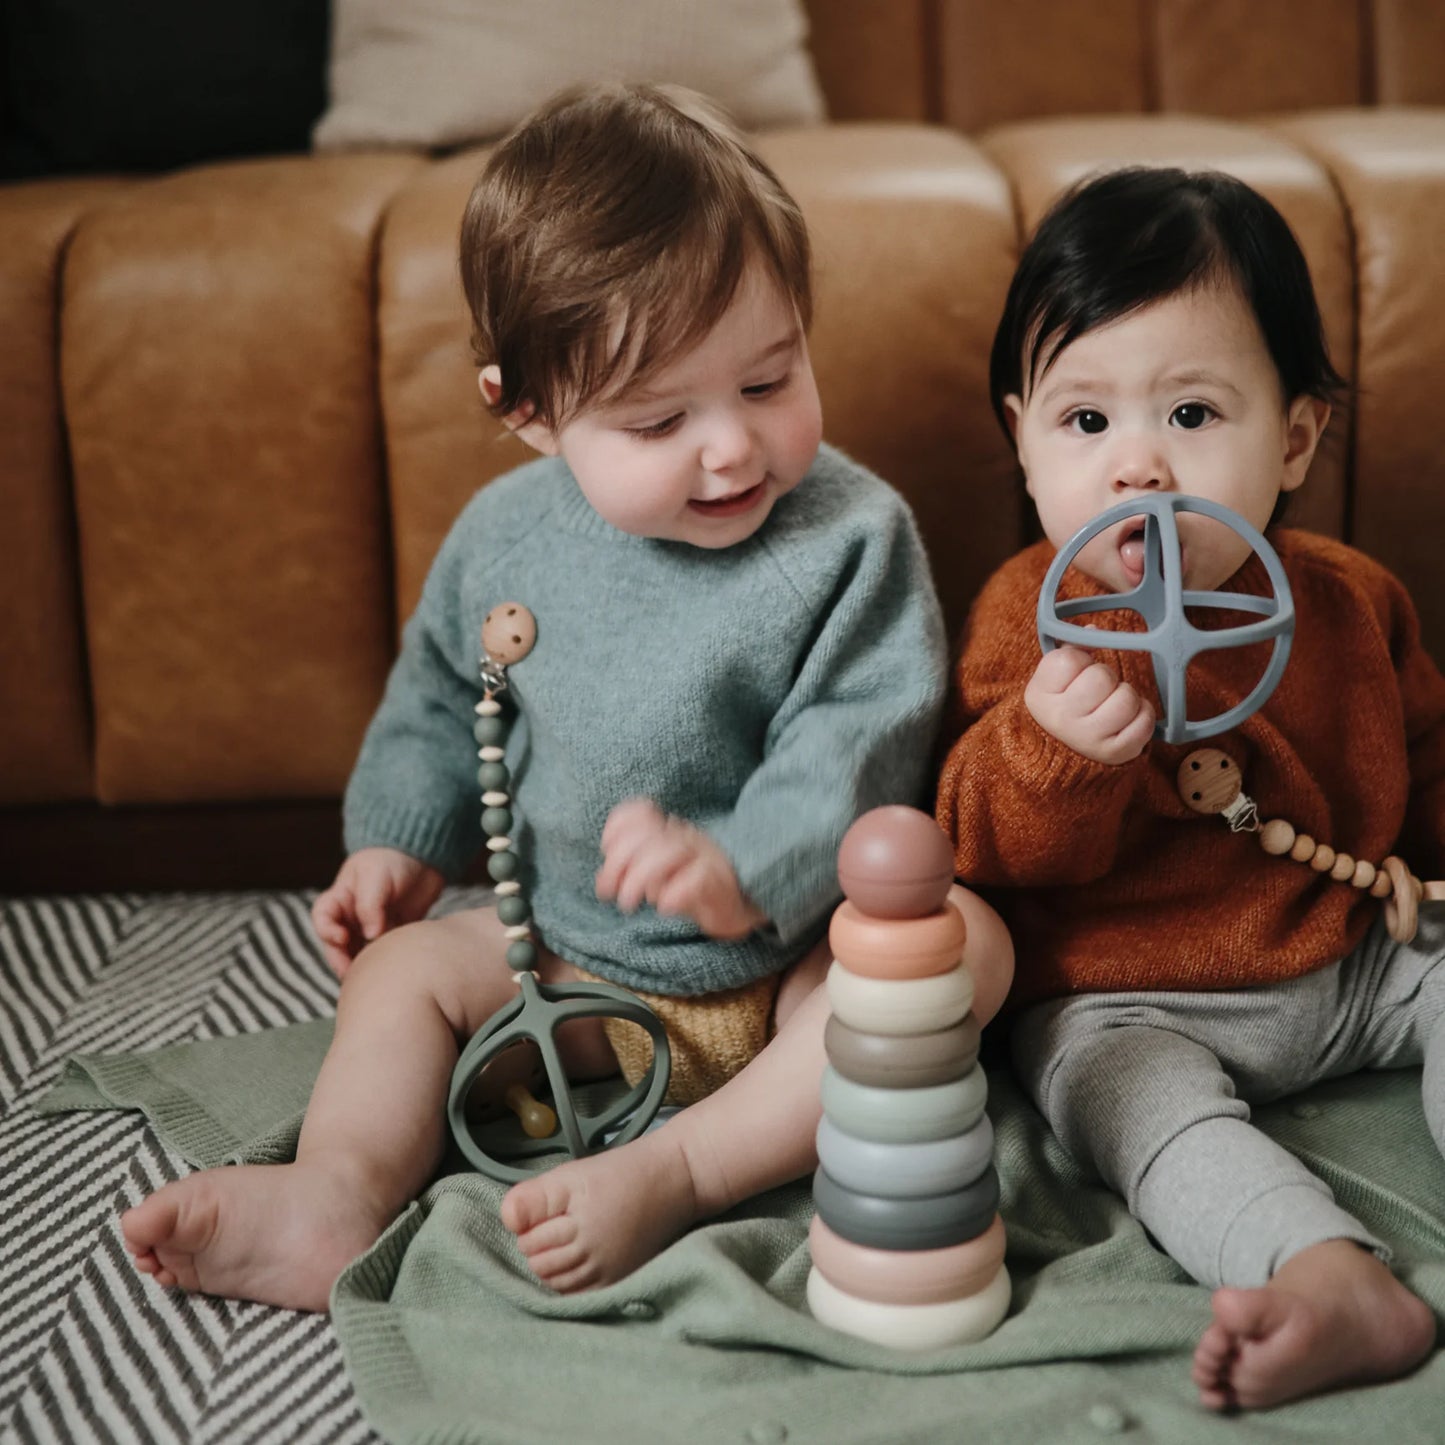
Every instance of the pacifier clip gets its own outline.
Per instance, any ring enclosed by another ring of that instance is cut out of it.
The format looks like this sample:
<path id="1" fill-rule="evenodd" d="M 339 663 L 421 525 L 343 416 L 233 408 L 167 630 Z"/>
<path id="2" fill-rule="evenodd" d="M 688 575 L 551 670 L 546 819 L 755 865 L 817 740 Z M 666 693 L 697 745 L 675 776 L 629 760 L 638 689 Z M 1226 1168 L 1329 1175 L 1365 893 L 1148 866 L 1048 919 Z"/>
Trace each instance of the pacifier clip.
<path id="1" fill-rule="evenodd" d="M 1385 901 L 1385 925 L 1392 939 L 1400 943 L 1412 941 L 1418 928 L 1418 905 L 1425 898 L 1445 897 L 1445 884 L 1423 884 L 1399 857 L 1392 854 L 1377 865 L 1351 856 L 1296 830 L 1286 819 L 1273 819 L 1260 824 L 1256 804 L 1243 792 L 1241 768 L 1225 752 L 1214 748 L 1201 748 L 1186 755 L 1175 776 L 1179 797 L 1190 810 L 1205 815 L 1222 815 L 1233 831 L 1255 833 L 1264 853 L 1307 864 L 1315 871 Z"/>

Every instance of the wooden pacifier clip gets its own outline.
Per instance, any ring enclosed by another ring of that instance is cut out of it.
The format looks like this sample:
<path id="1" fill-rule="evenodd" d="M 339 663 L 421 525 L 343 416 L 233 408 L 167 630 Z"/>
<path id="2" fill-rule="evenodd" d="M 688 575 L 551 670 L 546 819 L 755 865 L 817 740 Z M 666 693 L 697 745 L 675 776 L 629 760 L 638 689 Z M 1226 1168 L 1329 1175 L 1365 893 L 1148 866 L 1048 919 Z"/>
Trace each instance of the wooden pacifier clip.
<path id="1" fill-rule="evenodd" d="M 1412 940 L 1418 928 L 1418 904 L 1424 899 L 1445 898 L 1445 883 L 1422 883 L 1398 856 L 1391 855 L 1377 865 L 1341 852 L 1298 831 L 1285 819 L 1273 819 L 1260 825 L 1256 804 L 1243 792 L 1241 768 L 1219 749 L 1203 748 L 1187 754 L 1175 775 L 1179 795 L 1188 808 L 1203 815 L 1222 814 L 1234 832 L 1255 832 L 1265 854 L 1289 857 L 1336 881 L 1346 883 L 1385 901 L 1385 923 L 1391 938 L 1401 943 Z"/>

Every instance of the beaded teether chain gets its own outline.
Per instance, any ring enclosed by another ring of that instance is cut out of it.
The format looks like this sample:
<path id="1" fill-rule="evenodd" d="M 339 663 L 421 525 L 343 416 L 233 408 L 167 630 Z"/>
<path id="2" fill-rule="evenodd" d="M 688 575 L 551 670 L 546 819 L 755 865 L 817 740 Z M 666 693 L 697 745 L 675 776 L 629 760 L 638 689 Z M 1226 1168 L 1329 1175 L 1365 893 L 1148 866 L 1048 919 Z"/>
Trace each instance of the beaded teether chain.
<path id="1" fill-rule="evenodd" d="M 544 1156 L 565 1152 L 573 1158 L 630 1141 L 648 1126 L 663 1101 L 670 1073 L 670 1052 L 665 1030 L 653 1011 L 626 990 L 602 983 L 541 984 L 534 971 L 539 960 L 530 901 L 520 879 L 521 862 L 511 837 L 515 822 L 505 748 L 511 724 L 498 698 L 509 688 L 508 669 L 524 660 L 536 645 L 537 625 L 527 607 L 505 602 L 487 613 L 481 632 L 483 697 L 475 706 L 474 735 L 478 748 L 483 830 L 487 838 L 487 870 L 495 886 L 497 914 L 507 942 L 505 957 L 519 984 L 519 996 L 490 1018 L 461 1051 L 449 1090 L 448 1119 L 455 1142 L 474 1168 L 505 1183 L 525 1179 L 538 1170 L 505 1163 L 484 1145 L 513 1158 L 540 1160 L 542 1168 L 555 1161 Z M 653 1062 L 646 1076 L 599 1115 L 583 1117 L 576 1110 L 553 1035 L 566 1019 L 613 1016 L 639 1025 L 652 1037 Z M 481 1074 L 500 1054 L 524 1041 L 536 1044 L 552 1091 L 555 1115 L 518 1083 L 505 1090 L 504 1099 L 523 1124 L 526 1140 L 508 1138 L 504 1127 L 473 1126 L 466 1116 L 467 1099 Z M 562 1140 L 551 1138 L 561 1124 Z"/>
<path id="2" fill-rule="evenodd" d="M 1243 793 L 1241 769 L 1226 753 L 1209 747 L 1188 753 L 1179 766 L 1176 779 L 1179 795 L 1187 807 L 1200 814 L 1222 814 L 1233 831 L 1256 833 L 1264 853 L 1308 864 L 1313 870 L 1384 900 L 1386 928 L 1396 942 L 1410 942 L 1418 928 L 1418 906 L 1422 899 L 1441 896 L 1442 884 L 1423 884 L 1396 855 L 1389 856 L 1378 865 L 1352 857 L 1297 831 L 1286 819 L 1272 819 L 1260 825 L 1256 804 Z"/>

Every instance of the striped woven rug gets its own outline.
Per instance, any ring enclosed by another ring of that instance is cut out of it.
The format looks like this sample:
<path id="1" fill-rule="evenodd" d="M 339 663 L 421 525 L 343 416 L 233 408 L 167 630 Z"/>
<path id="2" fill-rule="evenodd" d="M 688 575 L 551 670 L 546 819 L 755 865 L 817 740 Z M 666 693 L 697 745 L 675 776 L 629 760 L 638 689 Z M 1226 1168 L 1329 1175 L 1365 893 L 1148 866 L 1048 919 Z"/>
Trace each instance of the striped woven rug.
<path id="1" fill-rule="evenodd" d="M 302 1021 L 333 1012 L 338 988 L 311 940 L 305 896 L 293 893 L 0 900 L 0 1441 L 86 1442 L 373 1442 L 346 1378 L 334 1333 L 327 1317 L 163 1291 L 134 1270 L 120 1240 L 118 1213 L 187 1167 L 164 1151 L 139 1115 L 108 1112 L 36 1117 L 27 1106 L 46 1090 L 72 1052 L 135 1050 Z"/>

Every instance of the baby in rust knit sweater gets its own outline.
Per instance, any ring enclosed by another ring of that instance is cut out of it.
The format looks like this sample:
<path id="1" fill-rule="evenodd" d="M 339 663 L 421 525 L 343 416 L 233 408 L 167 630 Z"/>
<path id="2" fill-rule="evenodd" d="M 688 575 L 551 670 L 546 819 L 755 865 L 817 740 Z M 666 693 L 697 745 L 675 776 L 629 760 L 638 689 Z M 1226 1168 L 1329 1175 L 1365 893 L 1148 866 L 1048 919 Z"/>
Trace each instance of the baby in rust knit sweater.
<path id="1" fill-rule="evenodd" d="M 1220 502 L 1263 531 L 1308 471 L 1337 388 L 1306 263 L 1279 212 L 1245 185 L 1220 175 L 1133 169 L 1100 177 L 1071 191 L 1051 211 L 1022 257 L 994 344 L 990 383 L 1047 539 L 1010 560 L 984 588 L 971 615 L 956 676 L 954 731 L 937 801 L 964 882 L 991 888 L 1018 945 L 1014 1064 L 1064 1145 L 1112 1186 L 1169 1254 L 1214 1292 L 1212 1321 L 1195 1349 L 1194 1378 L 1206 1406 L 1266 1406 L 1352 1381 L 1388 1378 L 1412 1369 L 1434 1346 L 1432 1312 L 1389 1271 L 1386 1250 L 1300 1162 L 1249 1124 L 1249 1106 L 1351 1070 L 1421 1065 L 1428 1128 L 1445 1151 L 1445 904 L 1423 901 L 1413 941 L 1392 939 L 1366 875 L 1332 863 L 1382 859 L 1397 848 L 1421 877 L 1440 878 L 1445 860 L 1445 680 L 1421 644 L 1416 614 L 1402 585 L 1381 567 L 1344 544 L 1295 530 L 1271 530 L 1296 603 L 1292 658 L 1268 704 L 1217 740 L 1264 818 L 1282 818 L 1324 844 L 1319 867 L 1264 853 L 1256 840 L 1186 806 L 1175 776 L 1190 748 L 1156 741 L 1148 654 L 1067 646 L 1041 655 L 1034 627 L 1039 589 L 1056 550 L 1093 516 L 1135 495 L 1176 492 Z M 1238 535 L 1206 516 L 1178 516 L 1186 588 L 1270 594 L 1265 567 Z M 1081 549 L 1060 590 L 1063 597 L 1129 592 L 1144 575 L 1142 518 L 1105 529 Z M 1189 669 L 1190 717 L 1216 716 L 1248 694 L 1262 671 L 1261 646 L 1203 653 Z"/>

